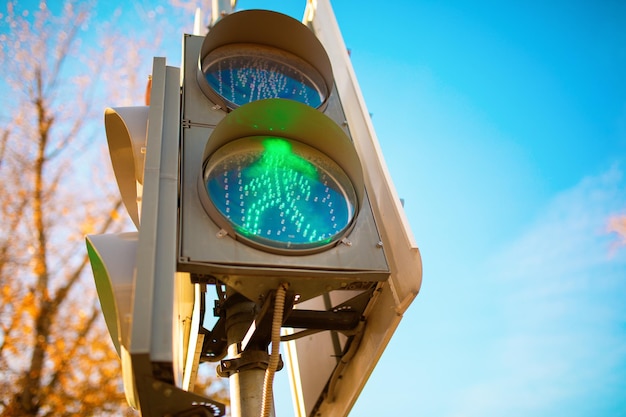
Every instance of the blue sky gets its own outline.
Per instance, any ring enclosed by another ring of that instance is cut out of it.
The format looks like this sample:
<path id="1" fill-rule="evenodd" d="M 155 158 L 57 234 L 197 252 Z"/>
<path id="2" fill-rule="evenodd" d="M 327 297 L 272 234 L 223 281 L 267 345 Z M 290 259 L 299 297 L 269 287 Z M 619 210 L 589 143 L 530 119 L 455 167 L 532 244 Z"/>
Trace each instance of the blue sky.
<path id="1" fill-rule="evenodd" d="M 626 248 L 615 247 L 615 237 L 606 232 L 609 216 L 626 212 L 625 152 L 626 148 L 626 53 L 626 4 L 618 2 L 573 2 L 399 1 L 391 3 L 334 1 L 334 7 L 390 171 L 422 254 L 424 270 L 422 290 L 405 316 L 353 410 L 350 417 L 366 417 L 380 409 L 385 415 L 464 416 L 626 416 Z M 241 7 L 254 7 L 261 2 L 240 0 Z"/>
<path id="2" fill-rule="evenodd" d="M 626 214 L 626 3 L 619 1 L 408 1 L 335 1 L 334 8 L 389 168 L 422 255 L 424 271 L 421 293 L 410 307 L 353 410 L 350 417 L 370 417 L 374 411 L 393 416 L 466 417 L 533 416 L 626 416 L 626 248 L 615 245 L 617 238 L 606 230 L 610 216 Z M 269 8 L 301 18 L 305 1 L 239 0 L 239 8 Z M 125 5 L 118 24 L 145 31 L 145 11 L 159 2 L 140 1 L 141 7 Z M 160 53 L 179 66 L 182 30 L 168 35 Z M 283 375 L 278 375 L 278 417 L 293 414 Z M 98 18 L 110 16 L 111 4 L 100 4 Z"/>
<path id="3" fill-rule="evenodd" d="M 626 139 L 626 33 L 619 27 L 626 17 L 626 4 L 614 2 L 439 2 L 394 2 L 395 7 L 377 12 L 368 1 L 359 10 L 334 6 L 391 172 L 423 256 L 424 272 L 422 291 L 406 315 L 350 416 L 367 416 L 381 402 L 387 415 L 472 416 L 626 415 L 626 252 L 612 246 L 613 238 L 605 232 L 608 217 L 626 211 L 626 182 L 623 176 Z"/>

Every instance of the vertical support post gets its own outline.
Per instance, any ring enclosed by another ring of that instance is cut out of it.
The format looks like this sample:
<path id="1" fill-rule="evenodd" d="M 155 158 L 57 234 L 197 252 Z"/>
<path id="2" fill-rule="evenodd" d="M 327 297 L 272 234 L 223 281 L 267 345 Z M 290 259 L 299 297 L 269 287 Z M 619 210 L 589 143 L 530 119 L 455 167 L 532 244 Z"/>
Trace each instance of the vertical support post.
<path id="1" fill-rule="evenodd" d="M 229 376 L 231 417 L 257 417 L 260 413 L 262 406 L 265 369 L 250 363 L 249 366 L 244 365 L 235 369 L 223 369 Z M 246 335 L 255 317 L 256 304 L 230 289 L 227 291 L 226 320 L 226 334 L 228 346 L 228 358 L 235 361 L 223 361 L 222 368 L 229 364 L 234 364 L 237 359 L 242 359 L 241 343 Z"/>
<path id="2" fill-rule="evenodd" d="M 222 17 L 233 12 L 236 2 L 237 1 L 231 0 L 212 0 L 211 17 L 211 27 Z"/>

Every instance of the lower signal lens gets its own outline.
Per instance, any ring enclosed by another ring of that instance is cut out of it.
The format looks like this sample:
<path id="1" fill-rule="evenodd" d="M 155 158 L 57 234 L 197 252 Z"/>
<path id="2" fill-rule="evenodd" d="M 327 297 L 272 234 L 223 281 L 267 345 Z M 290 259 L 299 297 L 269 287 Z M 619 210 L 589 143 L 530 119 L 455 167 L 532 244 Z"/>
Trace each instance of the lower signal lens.
<path id="1" fill-rule="evenodd" d="M 217 150 L 207 161 L 204 168 L 204 183 L 208 198 L 203 200 L 206 210 L 218 225 L 232 229 L 238 237 L 262 248 L 284 252 L 315 251 L 332 244 L 343 237 L 352 224 L 357 210 L 357 196 L 347 175 L 332 159 L 313 148 L 299 142 L 278 137 L 260 136 L 239 139 L 228 143 Z"/>

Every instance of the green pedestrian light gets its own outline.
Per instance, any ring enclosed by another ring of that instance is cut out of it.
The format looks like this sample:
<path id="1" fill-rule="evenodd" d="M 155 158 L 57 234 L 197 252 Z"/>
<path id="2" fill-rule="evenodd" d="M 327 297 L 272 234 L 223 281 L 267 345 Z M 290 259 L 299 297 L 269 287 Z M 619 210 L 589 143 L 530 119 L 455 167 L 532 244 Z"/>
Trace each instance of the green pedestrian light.
<path id="1" fill-rule="evenodd" d="M 312 147 L 296 142 L 277 137 L 252 137 L 237 140 L 223 147 L 210 158 L 204 170 L 204 179 L 209 197 L 216 210 L 222 218 L 218 222 L 228 221 L 238 235 L 254 244 L 279 250 L 283 249 L 287 251 L 321 248 L 336 241 L 352 223 L 357 205 L 355 190 L 345 172 L 333 161 Z"/>
<path id="2" fill-rule="evenodd" d="M 232 236 L 254 247 L 267 251 L 288 254 L 314 253 L 335 244 L 349 232 L 358 213 L 363 186 L 360 164 L 350 140 L 336 123 L 318 111 L 292 100 L 273 99 L 254 102 L 233 111 L 218 125 L 208 142 L 202 173 L 200 196 L 204 208 L 213 221 Z"/>

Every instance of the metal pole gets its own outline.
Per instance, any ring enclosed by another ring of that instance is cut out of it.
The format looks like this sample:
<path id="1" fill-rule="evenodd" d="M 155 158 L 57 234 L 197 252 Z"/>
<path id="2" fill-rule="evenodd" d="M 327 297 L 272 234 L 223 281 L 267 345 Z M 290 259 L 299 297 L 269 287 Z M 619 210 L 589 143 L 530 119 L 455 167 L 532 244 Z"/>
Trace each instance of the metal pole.
<path id="1" fill-rule="evenodd" d="M 241 344 L 255 316 L 256 304 L 233 291 L 227 290 L 227 298 L 231 297 L 226 308 L 226 334 L 228 346 L 228 360 L 222 362 L 223 371 L 228 372 L 230 391 L 231 417 L 259 417 L 262 408 L 263 386 L 265 374 L 265 368 L 254 365 L 254 360 L 247 359 L 255 352 L 241 352 Z"/>
<path id="2" fill-rule="evenodd" d="M 229 378 L 231 415 L 233 417 L 259 417 L 262 408 L 263 392 L 263 386 L 265 374 L 265 370 L 257 368 L 240 371 L 232 374 Z M 229 349 L 236 345 L 230 345 Z"/>
<path id="3" fill-rule="evenodd" d="M 213 26 L 219 19 L 225 15 L 232 13 L 234 9 L 236 4 L 236 0 L 212 0 L 212 7 L 211 26 Z"/>
<path id="4" fill-rule="evenodd" d="M 260 415 L 263 399 L 263 387 L 266 370 L 258 367 L 245 367 L 230 373 L 229 378 L 231 417 L 256 417 Z M 256 304 L 233 291 L 228 288 L 226 296 L 235 298 L 226 308 L 226 332 L 228 347 L 228 359 L 242 358 L 241 344 L 255 317 Z M 232 13 L 236 5 L 236 0 L 212 0 L 212 8 L 211 27 L 224 16 Z M 229 364 L 228 360 L 222 364 Z M 272 417 L 274 416 L 274 410 L 272 409 Z"/>

